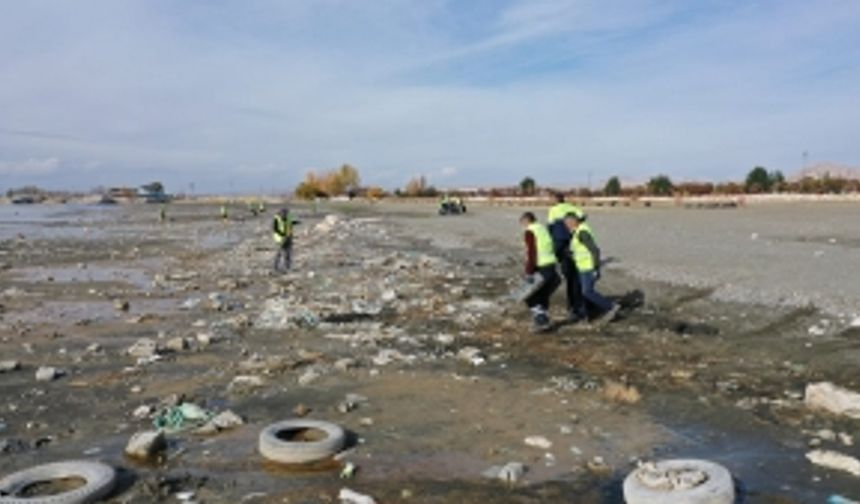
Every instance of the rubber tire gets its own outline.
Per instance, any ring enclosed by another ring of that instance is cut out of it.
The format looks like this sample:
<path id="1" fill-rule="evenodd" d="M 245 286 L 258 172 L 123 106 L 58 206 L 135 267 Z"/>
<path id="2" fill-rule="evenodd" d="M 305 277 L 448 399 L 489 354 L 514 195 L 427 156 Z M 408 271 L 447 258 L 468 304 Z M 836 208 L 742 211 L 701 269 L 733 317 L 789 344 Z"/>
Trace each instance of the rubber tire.
<path id="1" fill-rule="evenodd" d="M 729 471 L 720 465 L 708 461 L 689 459 L 677 459 L 657 462 L 656 466 L 661 469 L 675 469 L 690 468 L 703 471 L 708 475 L 708 480 L 700 486 L 686 490 L 675 490 L 671 491 L 655 489 L 645 486 L 637 476 L 639 469 L 632 472 L 625 480 L 623 486 L 624 497 L 627 504 L 735 504 L 735 488 L 733 479 Z"/>
<path id="2" fill-rule="evenodd" d="M 110 466 L 97 462 L 76 460 L 52 463 L 38 466 L 11 474 L 0 480 L 0 492 L 8 494 L 0 497 L 0 504 L 87 504 L 95 502 L 105 497 L 113 490 L 116 480 L 115 470 Z M 67 478 L 79 478 L 85 480 L 85 485 L 65 493 L 41 497 L 15 497 L 15 495 L 27 487 L 35 483 Z"/>
<path id="3" fill-rule="evenodd" d="M 303 419 L 290 419 L 272 424 L 263 429 L 259 436 L 258 448 L 261 455 L 271 461 L 284 464 L 305 464 L 322 460 L 329 458 L 341 451 L 346 443 L 346 433 L 340 426 L 328 422 Z M 313 429 L 322 431 L 327 435 L 323 440 L 311 442 L 291 442 L 282 440 L 277 437 L 278 432 L 297 429 Z"/>

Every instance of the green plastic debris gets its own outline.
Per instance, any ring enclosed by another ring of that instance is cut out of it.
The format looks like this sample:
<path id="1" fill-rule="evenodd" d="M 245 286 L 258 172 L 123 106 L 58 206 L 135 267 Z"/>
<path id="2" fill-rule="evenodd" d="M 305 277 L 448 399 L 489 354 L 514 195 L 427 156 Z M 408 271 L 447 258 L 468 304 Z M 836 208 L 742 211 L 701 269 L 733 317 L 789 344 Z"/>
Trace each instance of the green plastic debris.
<path id="1" fill-rule="evenodd" d="M 179 405 L 170 407 L 163 411 L 154 419 L 153 424 L 156 429 L 174 432 L 200 426 L 211 418 L 214 414 L 193 403 L 183 403 Z"/>

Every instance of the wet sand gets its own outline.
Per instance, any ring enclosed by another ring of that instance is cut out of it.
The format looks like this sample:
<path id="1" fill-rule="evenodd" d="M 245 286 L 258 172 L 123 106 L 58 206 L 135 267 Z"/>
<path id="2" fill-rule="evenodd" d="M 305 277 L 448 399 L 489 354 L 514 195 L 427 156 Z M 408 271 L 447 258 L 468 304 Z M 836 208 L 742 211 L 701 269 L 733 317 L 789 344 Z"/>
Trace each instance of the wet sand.
<path id="1" fill-rule="evenodd" d="M 14 236 L 1 241 L 0 356 L 21 361 L 23 370 L 0 375 L 0 439 L 24 440 L 28 449 L 0 455 L 0 474 L 38 463 L 88 455 L 124 469 L 124 485 L 111 502 L 169 501 L 178 490 L 195 490 L 201 502 L 330 502 L 342 485 L 373 495 L 382 502 L 620 502 L 620 481 L 636 459 L 678 455 L 710 458 L 725 464 L 741 482 L 747 502 L 821 502 L 832 493 L 858 495 L 858 479 L 813 467 L 803 458 L 814 432 L 825 428 L 859 437 L 858 422 L 808 412 L 799 400 L 806 382 L 825 379 L 859 390 L 857 330 L 847 326 L 860 295 L 852 265 L 857 246 L 848 215 L 857 214 L 856 206 L 820 204 L 794 214 L 794 207 L 762 206 L 735 210 L 595 209 L 590 212 L 606 254 L 614 258 L 602 288 L 631 302 L 623 320 L 601 330 L 583 331 L 563 327 L 551 335 L 530 335 L 526 310 L 504 298 L 521 271 L 517 209 L 475 207 L 465 216 L 440 218 L 429 205 L 329 205 L 316 212 L 301 206 L 296 271 L 285 277 L 271 277 L 270 214 L 255 218 L 237 208 L 229 223 L 216 220 L 216 206 L 171 205 L 171 223 L 157 223 L 157 207 L 133 206 L 110 209 L 101 218 L 81 220 L 81 211 L 70 208 L 61 222 L 16 224 Z M 340 481 L 335 470 L 293 473 L 265 464 L 256 452 L 256 435 L 264 425 L 290 416 L 299 403 L 311 410 L 310 416 L 342 423 L 359 441 L 349 459 L 360 467 L 356 480 Z M 159 466 L 139 466 L 121 456 L 127 438 L 151 423 L 130 415 L 141 404 L 158 405 L 176 393 L 212 410 L 230 409 L 247 418 L 245 426 L 207 438 L 186 433 L 171 436 L 170 460 Z M 217 334 L 216 342 L 165 356 L 160 362 L 141 366 L 123 352 L 139 338 L 197 337 L 200 332 Z M 259 322 L 267 299 L 320 314 L 322 325 L 263 328 Z M 512 488 L 481 478 L 483 469 L 510 461 L 530 466 L 524 481 Z M 609 381 L 637 387 L 644 399 L 631 405 L 612 401 L 603 391 Z M 38 383 L 32 378 L 38 365 L 62 366 L 70 374 L 54 383 Z M 250 391 L 229 388 L 234 376 L 259 373 L 266 384 Z M 335 408 L 347 393 L 365 394 L 370 402 L 345 415 Z M 487 361 L 477 367 L 456 355 L 465 347 L 478 347 Z M 524 437 L 544 435 L 553 446 L 543 451 L 524 445 Z M 344 216 L 333 229 L 316 228 L 328 212 Z M 255 356 L 275 359 L 252 373 L 246 369 Z M 348 356 L 358 361 L 355 369 L 338 370 L 333 363 Z M 389 349 L 404 357 L 381 365 L 378 356 Z M 596 456 L 606 461 L 606 471 L 588 470 Z M 311 370 L 319 376 L 303 386 L 298 380 Z M 116 299 L 129 301 L 129 312 L 115 310 Z M 824 441 L 856 457 L 858 449 Z M 561 316 L 562 293 L 554 298 L 555 315 Z M 213 292 L 226 300 L 226 306 L 213 306 Z M 182 309 L 188 299 L 201 299 L 193 308 Z"/>

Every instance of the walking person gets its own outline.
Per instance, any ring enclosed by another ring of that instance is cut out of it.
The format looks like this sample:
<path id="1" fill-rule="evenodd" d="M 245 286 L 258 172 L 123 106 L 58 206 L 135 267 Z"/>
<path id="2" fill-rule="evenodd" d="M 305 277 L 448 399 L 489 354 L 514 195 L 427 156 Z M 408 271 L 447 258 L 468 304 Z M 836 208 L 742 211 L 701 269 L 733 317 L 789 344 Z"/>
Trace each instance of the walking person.
<path id="1" fill-rule="evenodd" d="M 283 208 L 274 216 L 273 223 L 273 236 L 274 240 L 278 246 L 274 262 L 274 271 L 281 273 L 285 273 L 291 268 L 292 262 L 293 230 L 293 226 L 295 223 L 290 216 L 287 208 Z"/>
<path id="2" fill-rule="evenodd" d="M 520 223 L 524 230 L 524 239 L 526 247 L 525 273 L 532 282 L 538 281 L 542 282 L 539 288 L 524 300 L 532 313 L 534 332 L 542 332 L 548 330 L 551 326 L 548 312 L 551 296 L 559 286 L 560 282 L 556 268 L 558 262 L 553 249 L 553 242 L 548 230 L 543 224 L 539 223 L 532 212 L 525 212 L 520 219 Z M 535 274 L 540 274 L 541 280 L 535 279 Z"/>
<path id="3" fill-rule="evenodd" d="M 578 273 L 570 251 L 571 234 L 564 222 L 567 215 L 572 213 L 584 217 L 584 213 L 580 208 L 565 201 L 565 196 L 558 192 L 555 196 L 556 203 L 549 209 L 547 223 L 552 237 L 555 254 L 565 281 L 568 312 L 568 321 L 575 323 L 581 321 L 587 321 L 588 315 L 586 304 L 583 296 Z"/>
<path id="4" fill-rule="evenodd" d="M 621 306 L 601 295 L 596 289 L 596 283 L 601 277 L 601 265 L 600 250 L 597 245 L 593 230 L 589 224 L 585 222 L 585 217 L 581 214 L 572 212 L 565 215 L 564 222 L 572 236 L 570 244 L 570 253 L 577 269 L 583 297 L 590 303 L 600 309 L 602 313 L 597 320 L 601 322 L 609 322 L 615 319 Z"/>

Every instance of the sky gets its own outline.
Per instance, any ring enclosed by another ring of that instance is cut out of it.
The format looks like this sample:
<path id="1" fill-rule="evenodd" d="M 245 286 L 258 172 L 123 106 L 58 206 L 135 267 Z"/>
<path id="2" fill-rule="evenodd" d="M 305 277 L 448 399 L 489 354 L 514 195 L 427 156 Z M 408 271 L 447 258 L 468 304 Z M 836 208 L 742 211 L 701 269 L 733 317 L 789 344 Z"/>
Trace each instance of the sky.
<path id="1" fill-rule="evenodd" d="M 513 185 L 529 175 L 541 185 L 597 187 L 610 176 L 637 182 L 662 172 L 677 180 L 738 180 L 756 164 L 791 174 L 801 168 L 803 151 L 813 160 L 860 166 L 860 1 L 854 0 L 271 0 L 0 0 L 0 189 L 25 184 L 74 189 L 163 181 L 171 191 L 222 192 L 288 192 L 307 172 L 350 163 L 359 169 L 364 183 L 392 189 L 421 174 L 438 187 Z"/>

